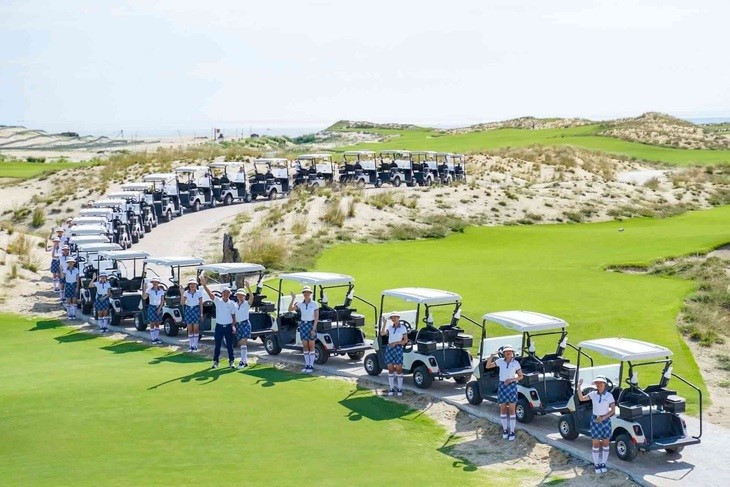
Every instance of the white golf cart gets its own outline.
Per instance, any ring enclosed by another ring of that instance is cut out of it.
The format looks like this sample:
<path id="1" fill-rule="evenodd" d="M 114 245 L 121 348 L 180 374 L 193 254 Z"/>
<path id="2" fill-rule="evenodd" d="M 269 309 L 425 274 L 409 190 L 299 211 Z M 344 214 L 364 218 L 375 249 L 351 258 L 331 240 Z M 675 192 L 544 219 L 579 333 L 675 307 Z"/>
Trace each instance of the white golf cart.
<path id="1" fill-rule="evenodd" d="M 125 227 L 131 241 L 131 243 L 138 243 L 144 234 L 144 229 L 142 223 L 142 219 L 141 210 L 137 204 L 137 209 L 127 198 L 113 198 L 107 195 L 104 199 L 98 200 L 91 204 L 96 208 L 111 208 L 114 212 L 114 217 L 113 221 L 116 227 L 119 221 Z"/>
<path id="2" fill-rule="evenodd" d="M 75 254 L 77 250 L 78 246 L 83 245 L 95 243 L 110 243 L 110 239 L 105 235 L 98 235 L 88 235 L 74 236 L 70 237 L 68 243 L 70 252 Z"/>
<path id="3" fill-rule="evenodd" d="M 384 150 L 379 153 L 380 161 L 380 166 L 379 177 L 382 184 L 386 183 L 391 184 L 395 187 L 399 187 L 403 182 L 408 186 L 414 186 L 415 184 L 411 154 L 409 151 L 401 150 Z"/>
<path id="4" fill-rule="evenodd" d="M 470 404 L 479 405 L 484 399 L 498 404 L 499 368 L 486 369 L 486 360 L 493 351 L 502 349 L 504 345 L 511 345 L 515 350 L 515 358 L 520 364 L 524 376 L 517 386 L 518 400 L 516 410 L 516 419 L 523 423 L 531 422 L 536 414 L 563 413 L 568 411 L 567 406 L 569 399 L 574 396 L 573 381 L 575 374 L 575 365 L 571 364 L 563 355 L 567 347 L 579 350 L 567 342 L 567 323 L 560 318 L 528 311 L 505 311 L 485 314 L 483 318 L 479 360 L 473 372 L 475 380 L 468 382 L 465 393 Z M 538 357 L 536 351 L 536 342 L 539 337 L 557 337 L 555 350 Z M 488 322 L 495 323 L 520 334 L 487 338 L 486 327 Z M 591 357 L 583 354 L 592 362 Z"/>
<path id="5" fill-rule="evenodd" d="M 216 277 L 208 276 L 208 287 L 216 296 L 220 296 L 222 289 L 227 287 L 231 289 L 233 293 L 243 284 L 245 278 L 256 279 L 256 285 L 254 292 L 254 301 L 249 313 L 252 339 L 260 338 L 263 342 L 266 335 L 272 332 L 275 323 L 271 314 L 275 309 L 274 303 L 265 301 L 266 296 L 262 294 L 262 282 L 265 271 L 264 267 L 258 264 L 250 263 L 222 263 L 202 265 L 197 268 L 198 277 L 203 273 L 214 273 Z M 203 321 L 200 329 L 201 333 L 205 331 L 215 331 L 215 307 L 204 294 Z"/>
<path id="6" fill-rule="evenodd" d="M 343 184 L 355 184 L 362 187 L 366 184 L 371 184 L 379 187 L 382 183 L 378 177 L 378 174 L 374 151 L 363 150 L 357 151 L 347 151 L 343 153 L 344 165 L 340 170 L 340 182 Z"/>
<path id="7" fill-rule="evenodd" d="M 111 324 L 118 327 L 122 320 L 135 317 L 141 310 L 143 276 L 138 271 L 142 267 L 141 262 L 150 256 L 147 252 L 132 250 L 114 250 L 99 252 L 99 258 L 107 263 L 106 272 L 110 274 L 108 280 L 112 286 L 109 315 Z"/>
<path id="8" fill-rule="evenodd" d="M 152 197 L 154 210 L 159 221 L 170 222 L 174 216 L 182 216 L 183 212 L 178 191 L 176 174 L 172 173 L 153 173 L 143 177 L 143 181 L 152 184 Z"/>
<path id="9" fill-rule="evenodd" d="M 212 191 L 212 179 L 209 168 L 205 166 L 195 165 L 189 166 L 181 166 L 174 169 L 177 179 L 177 184 L 180 203 L 184 208 L 198 212 L 204 207 L 213 207 L 215 204 Z"/>
<path id="10" fill-rule="evenodd" d="M 189 256 L 168 256 L 164 257 L 149 257 L 143 261 L 142 274 L 145 286 L 149 281 L 148 272 L 162 280 L 162 276 L 149 266 L 154 266 L 161 271 L 164 268 L 169 268 L 170 274 L 168 280 L 170 284 L 160 283 L 165 292 L 164 302 L 162 312 L 162 323 L 164 331 L 167 336 L 177 336 L 180 327 L 184 326 L 181 305 L 181 298 L 183 289 L 180 285 L 181 279 L 181 272 L 187 268 L 194 268 L 204 264 L 203 259 Z M 135 328 L 140 331 L 144 331 L 148 326 L 146 309 L 148 305 L 148 298 L 143 303 L 143 312 L 135 315 Z"/>
<path id="11" fill-rule="evenodd" d="M 255 200 L 258 197 L 264 197 L 270 200 L 275 200 L 279 194 L 285 195 L 289 193 L 291 184 L 289 174 L 288 160 L 280 158 L 270 158 L 266 159 L 256 159 L 253 164 L 254 172 L 250 187 L 251 198 Z"/>
<path id="12" fill-rule="evenodd" d="M 151 231 L 153 220 L 153 213 L 146 200 L 145 192 L 141 191 L 121 190 L 123 191 L 107 192 L 106 197 L 112 199 L 120 199 L 126 202 L 125 209 L 130 221 L 135 220 L 139 223 L 140 229 L 139 238 L 143 238 L 145 234 Z M 133 243 L 135 243 L 133 237 Z"/>
<path id="13" fill-rule="evenodd" d="M 461 314 L 461 296 L 451 292 L 426 288 L 398 288 L 381 292 L 380 312 L 379 316 L 386 317 L 390 314 L 384 308 L 386 298 L 393 298 L 417 305 L 415 310 L 400 311 L 400 323 L 408 329 L 408 344 L 404 347 L 403 360 L 403 373 L 413 374 L 415 386 L 424 389 L 429 388 L 434 380 L 453 379 L 459 384 L 466 384 L 473 371 L 472 358 L 469 350 L 473 343 L 473 337 L 465 334 L 458 326 L 459 320 L 463 318 L 477 326 L 479 324 Z M 376 340 L 372 343 L 375 351 L 365 357 L 364 364 L 365 371 L 372 376 L 379 375 L 386 366 L 385 359 L 385 350 L 388 344 L 388 337 L 379 334 L 380 322 L 376 320 Z M 441 306 L 453 307 L 449 324 L 438 327 L 433 325 L 433 314 Z M 418 328 L 418 324 L 422 320 L 426 325 L 422 328 Z"/>
<path id="14" fill-rule="evenodd" d="M 72 223 L 74 225 L 106 225 L 110 222 L 106 217 L 100 216 L 78 216 L 73 218 Z"/>
<path id="15" fill-rule="evenodd" d="M 436 154 L 438 169 L 438 177 L 441 184 L 449 185 L 454 181 L 463 181 L 466 176 L 464 168 L 464 156 L 461 154 L 456 154 L 444 152 L 440 152 Z"/>
<path id="16" fill-rule="evenodd" d="M 439 180 L 438 166 L 436 152 L 430 151 L 413 151 L 411 153 L 413 173 L 413 176 L 415 183 L 421 186 L 430 186 Z"/>
<path id="17" fill-rule="evenodd" d="M 84 236 L 103 237 L 107 239 L 107 241 L 112 241 L 114 236 L 110 231 L 108 225 L 98 224 L 87 224 L 83 225 L 75 225 L 68 228 L 63 232 L 68 238 L 69 242 L 69 246 L 73 252 L 75 249 L 71 248 L 71 245 L 77 245 L 80 241 L 77 239 Z M 84 243 L 92 243 L 90 240 Z M 71 243 L 73 240 L 74 244 Z"/>
<path id="18" fill-rule="evenodd" d="M 316 187 L 323 187 L 331 184 L 338 179 L 337 174 L 337 165 L 334 163 L 331 154 L 303 154 L 298 156 L 294 163 L 294 168 L 295 172 L 294 177 L 293 186 L 305 185 L 311 188 Z"/>
<path id="19" fill-rule="evenodd" d="M 702 392 L 698 387 L 672 372 L 672 352 L 665 347 L 637 340 L 622 338 L 604 338 L 580 342 L 578 346 L 579 350 L 589 350 L 617 362 L 611 365 L 599 367 L 582 367 L 579 353 L 575 380 L 583 379 L 584 395 L 592 390 L 591 383 L 600 374 L 608 379 L 607 388 L 615 397 L 617 414 L 611 417 L 611 440 L 615 442 L 617 456 L 622 460 L 632 461 L 639 451 L 665 450 L 668 454 L 680 452 L 685 446 L 699 444 L 702 433 Z M 569 412 L 561 416 L 558 428 L 563 439 L 573 440 L 580 434 L 589 435 L 592 401 L 579 402 L 576 394 L 568 401 Z M 691 436 L 687 431 L 686 423 L 679 414 L 685 411 L 686 402 L 684 398 L 677 396 L 677 391 L 669 388 L 669 381 L 673 376 L 697 392 L 699 399 L 699 435 Z M 643 387 L 639 387 L 638 368 L 652 367 L 661 369 L 658 383 Z M 625 376 L 625 384 L 621 382 Z"/>
<path id="20" fill-rule="evenodd" d="M 245 169 L 245 164 L 241 161 L 231 161 L 229 162 L 214 162 L 209 164 L 210 171 L 212 175 L 212 191 L 214 200 L 225 205 L 229 205 L 236 201 L 250 202 L 252 198 L 249 188 L 248 179 Z"/>
<path id="21" fill-rule="evenodd" d="M 277 293 L 279 297 L 277 301 L 277 318 L 272 332 L 266 336 L 264 343 L 267 352 L 272 355 L 278 355 L 282 349 L 302 351 L 303 347 L 297 330 L 300 320 L 299 314 L 287 311 L 292 298 L 283 289 L 285 283 L 297 283 L 298 289 L 305 285 L 311 286 L 313 293 L 312 298 L 320 303 L 319 318 L 316 330 L 315 353 L 315 364 L 325 364 L 330 356 L 347 356 L 353 360 L 360 360 L 366 351 L 373 348 L 361 329 L 365 323 L 365 316 L 357 313 L 351 302 L 356 299 L 371 307 L 375 316 L 377 307 L 354 294 L 354 279 L 348 275 L 322 272 L 300 272 L 280 275 Z M 344 291 L 342 304 L 330 308 L 327 292 L 334 292 L 338 289 Z M 296 301 L 300 301 L 304 298 L 298 293 Z"/>
<path id="22" fill-rule="evenodd" d="M 139 182 L 125 183 L 121 185 L 121 190 L 126 193 L 130 193 L 135 201 L 139 202 L 142 212 L 142 222 L 146 233 L 152 232 L 150 230 L 158 225 L 158 217 L 154 207 L 154 196 L 153 185 L 149 183 Z"/>

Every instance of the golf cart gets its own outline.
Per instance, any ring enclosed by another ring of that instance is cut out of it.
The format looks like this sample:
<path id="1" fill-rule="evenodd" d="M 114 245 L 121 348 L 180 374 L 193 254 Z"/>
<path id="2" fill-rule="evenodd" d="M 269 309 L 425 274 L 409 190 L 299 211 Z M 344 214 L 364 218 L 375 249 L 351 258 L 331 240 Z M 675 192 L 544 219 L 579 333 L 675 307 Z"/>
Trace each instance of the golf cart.
<path id="1" fill-rule="evenodd" d="M 68 236 L 69 242 L 69 246 L 70 248 L 72 239 L 77 246 L 79 242 L 79 237 L 87 236 L 100 237 L 104 237 L 109 241 L 113 241 L 113 235 L 109 229 L 110 225 L 96 224 L 87 224 L 83 225 L 75 225 L 70 227 L 65 230 L 64 234 Z M 84 243 L 92 243 L 91 239 Z M 93 242 L 99 243 L 98 239 Z M 72 247 L 71 250 L 75 250 Z"/>
<path id="2" fill-rule="evenodd" d="M 214 200 L 228 206 L 235 201 L 239 201 L 250 202 L 252 197 L 249 188 L 248 179 L 243 162 L 235 162 L 215 162 L 208 164 L 212 175 L 212 191 Z"/>
<path id="3" fill-rule="evenodd" d="M 110 222 L 106 217 L 100 216 L 78 216 L 73 218 L 72 223 L 74 225 L 106 225 Z"/>
<path id="4" fill-rule="evenodd" d="M 361 186 L 368 184 L 372 184 L 378 187 L 383 183 L 378 177 L 374 151 L 362 150 L 360 151 L 348 151 L 344 152 L 344 165 L 340 170 L 340 182 L 344 184 L 355 184 Z"/>
<path id="5" fill-rule="evenodd" d="M 438 176 L 440 183 L 448 185 L 455 181 L 465 179 L 464 164 L 464 156 L 461 154 L 457 154 L 442 152 L 436 154 L 438 169 Z"/>
<path id="6" fill-rule="evenodd" d="M 702 433 L 702 392 L 698 387 L 672 372 L 671 350 L 651 343 L 625 338 L 604 338 L 580 342 L 578 346 L 579 350 L 589 350 L 617 362 L 608 366 L 582 368 L 580 353 L 577 361 L 576 380 L 583 379 L 583 395 L 592 390 L 591 383 L 598 375 L 607 378 L 607 389 L 615 397 L 617 414 L 611 417 L 611 440 L 615 442 L 617 456 L 622 460 L 632 461 L 639 451 L 650 451 L 663 449 L 668 453 L 679 453 L 685 446 L 699 444 Z M 558 429 L 564 439 L 573 440 L 580 434 L 589 435 L 592 401 L 579 402 L 576 393 L 568 403 L 569 412 L 560 417 Z M 685 411 L 686 402 L 684 398 L 677 396 L 677 391 L 669 388 L 669 381 L 673 376 L 696 391 L 699 397 L 699 434 L 693 437 L 688 434 L 686 424 L 680 415 Z M 661 367 L 658 383 L 643 388 L 639 386 L 637 369 L 648 366 Z"/>
<path id="7" fill-rule="evenodd" d="M 177 177 L 177 185 L 180 203 L 182 207 L 198 212 L 204 206 L 211 207 L 215 205 L 212 190 L 211 176 L 209 168 L 205 166 L 183 166 L 175 168 L 174 171 Z"/>
<path id="8" fill-rule="evenodd" d="M 311 187 L 323 187 L 333 182 L 336 178 L 337 167 L 330 154 L 304 154 L 297 157 L 293 164 L 296 172 L 294 176 L 293 186 L 304 185 Z"/>
<path id="9" fill-rule="evenodd" d="M 142 221 L 145 230 L 148 234 L 152 229 L 158 225 L 158 219 L 157 214 L 154 209 L 154 199 L 152 187 L 154 187 L 149 183 L 126 183 L 121 185 L 121 189 L 123 192 L 133 194 L 132 198 L 140 204 L 141 209 Z"/>
<path id="10" fill-rule="evenodd" d="M 384 309 L 385 297 L 398 299 L 416 305 L 416 310 L 400 311 L 400 322 L 408 331 L 408 344 L 404 347 L 403 360 L 403 373 L 413 374 L 415 386 L 422 389 L 429 388 L 434 380 L 453 379 L 459 384 L 466 384 L 472 373 L 472 359 L 469 349 L 473 343 L 472 336 L 464 334 L 462 329 L 457 326 L 461 317 L 479 327 L 479 324 L 460 314 L 461 296 L 451 292 L 425 288 L 398 288 L 381 292 L 380 312 L 379 316 L 386 317 L 390 314 Z M 376 340 L 372 343 L 375 351 L 364 358 L 364 370 L 371 376 L 379 375 L 386 366 L 385 359 L 385 350 L 388 344 L 388 337 L 379 334 L 380 322 L 376 320 Z M 439 327 L 433 326 L 433 311 L 442 306 L 452 307 L 450 323 Z M 420 319 L 426 324 L 423 328 L 417 328 Z"/>
<path id="11" fill-rule="evenodd" d="M 465 391 L 467 400 L 472 404 L 477 405 L 485 399 L 494 403 L 498 402 L 499 368 L 486 369 L 486 359 L 495 350 L 501 350 L 504 345 L 511 345 L 515 350 L 515 358 L 520 364 L 524 377 L 517 385 L 518 400 L 515 413 L 517 421 L 524 423 L 532 422 L 536 414 L 563 413 L 568 411 L 567 406 L 569 400 L 573 395 L 573 381 L 575 374 L 575 366 L 562 356 L 568 346 L 576 350 L 567 340 L 567 323 L 560 318 L 528 311 L 504 311 L 485 314 L 483 318 L 479 360 L 473 372 L 474 380 L 468 383 Z M 536 353 L 536 338 L 546 336 L 558 336 L 555 351 L 539 357 Z M 486 338 L 486 326 L 488 322 L 497 323 L 520 334 L 515 335 Z M 592 362 L 591 358 L 584 354 Z"/>
<path id="12" fill-rule="evenodd" d="M 126 201 L 125 209 L 130 221 L 134 218 L 139 223 L 141 231 L 138 237 L 143 238 L 145 233 L 150 232 L 153 224 L 153 213 L 146 199 L 145 193 L 142 191 L 125 190 L 107 193 L 106 198 L 119 199 Z"/>
<path id="13" fill-rule="evenodd" d="M 114 212 L 114 216 L 113 221 L 116 227 L 120 221 L 122 225 L 124 225 L 132 243 L 138 243 L 144 234 L 144 229 L 142 223 L 142 219 L 141 210 L 137 204 L 136 210 L 127 198 L 113 198 L 107 195 L 104 199 L 98 200 L 92 203 L 95 208 L 111 208 Z"/>
<path id="14" fill-rule="evenodd" d="M 365 323 L 364 315 L 356 313 L 356 309 L 352 307 L 352 300 L 356 299 L 371 307 L 375 316 L 377 310 L 375 306 L 354 294 L 354 279 L 348 275 L 322 272 L 301 272 L 280 275 L 278 288 L 277 317 L 272 333 L 267 335 L 264 342 L 267 353 L 277 355 L 284 349 L 303 351 L 302 343 L 297 329 L 300 321 L 299 313 L 287 311 L 292 298 L 284 293 L 282 289 L 284 282 L 297 283 L 300 287 L 306 285 L 311 286 L 313 291 L 312 299 L 319 302 L 319 318 L 316 330 L 315 353 L 315 364 L 325 364 L 331 355 L 343 356 L 348 355 L 351 360 L 360 360 L 366 351 L 372 348 L 361 329 Z M 329 307 L 327 293 L 336 289 L 344 290 L 343 304 Z M 301 301 L 303 297 L 299 293 L 296 300 Z"/>
<path id="15" fill-rule="evenodd" d="M 254 172 L 250 189 L 251 196 L 254 200 L 259 196 L 268 198 L 270 200 L 275 200 L 279 194 L 288 194 L 290 190 L 290 184 L 288 164 L 287 159 L 277 158 L 271 159 L 256 159 L 253 164 L 254 168 Z"/>
<path id="16" fill-rule="evenodd" d="M 413 177 L 416 183 L 421 186 L 430 186 L 439 180 L 438 163 L 437 164 L 436 152 L 430 151 L 413 151 L 411 153 L 413 173 Z"/>
<path id="17" fill-rule="evenodd" d="M 71 236 L 68 242 L 70 253 L 76 253 L 78 246 L 89 244 L 98 243 L 110 243 L 110 239 L 106 236 L 97 234 L 98 235 L 91 235 Z"/>
<path id="18" fill-rule="evenodd" d="M 181 305 L 181 298 L 183 289 L 180 285 L 181 269 L 197 267 L 204 264 L 203 259 L 185 256 L 170 256 L 157 258 L 149 257 L 143 261 L 142 274 L 145 286 L 149 280 L 146 273 L 150 272 L 157 277 L 162 277 L 148 266 L 166 267 L 170 269 L 169 285 L 159 284 L 165 291 L 164 302 L 162 310 L 162 325 L 167 336 L 177 336 L 180 327 L 184 326 Z M 140 331 L 144 331 L 148 326 L 146 309 L 150 300 L 144 299 L 142 313 L 135 314 L 135 328 Z"/>
<path id="19" fill-rule="evenodd" d="M 414 186 L 415 182 L 413 170 L 413 166 L 410 152 L 402 150 L 384 150 L 380 152 L 381 166 L 379 172 L 379 177 L 381 184 L 387 183 L 391 184 L 395 187 L 399 187 L 404 181 L 407 186 Z"/>
<path id="20" fill-rule="evenodd" d="M 111 324 L 115 326 L 120 325 L 121 320 L 134 317 L 140 313 L 141 303 L 143 277 L 137 271 L 137 263 L 149 257 L 147 252 L 131 250 L 100 251 L 99 258 L 108 263 L 106 270 L 110 275 L 108 279 L 111 285 L 111 294 L 109 315 Z M 92 303 L 96 296 L 92 296 Z"/>
<path id="21" fill-rule="evenodd" d="M 247 263 L 222 263 L 203 265 L 197 268 L 198 276 L 204 272 L 217 274 L 218 278 L 208 277 L 208 287 L 216 296 L 220 296 L 223 288 L 228 287 L 234 292 L 243 284 L 243 279 L 248 277 L 257 279 L 256 286 L 254 290 L 254 301 L 249 313 L 249 320 L 251 324 L 251 331 L 252 339 L 260 338 L 263 342 L 265 336 L 273 331 L 273 319 L 270 313 L 276 309 L 274 303 L 265 301 L 266 296 L 262 294 L 262 284 L 265 268 L 259 264 Z M 203 315 L 203 320 L 200 331 L 215 331 L 215 307 L 204 294 Z M 222 278 L 227 277 L 227 282 Z"/>
<path id="22" fill-rule="evenodd" d="M 152 183 L 152 203 L 158 220 L 168 222 L 172 220 L 173 216 L 182 216 L 183 212 L 178 191 L 176 175 L 173 173 L 154 173 L 143 177 L 144 183 Z"/>
<path id="23" fill-rule="evenodd" d="M 77 266 L 80 272 L 80 276 L 81 286 L 79 290 L 79 303 L 82 314 L 90 314 L 92 309 L 95 297 L 95 289 L 92 291 L 89 286 L 95 274 L 97 274 L 101 271 L 108 271 L 109 263 L 99 260 L 99 253 L 112 250 L 122 250 L 118 244 L 110 243 L 90 243 L 88 244 L 82 244 L 77 246 Z"/>

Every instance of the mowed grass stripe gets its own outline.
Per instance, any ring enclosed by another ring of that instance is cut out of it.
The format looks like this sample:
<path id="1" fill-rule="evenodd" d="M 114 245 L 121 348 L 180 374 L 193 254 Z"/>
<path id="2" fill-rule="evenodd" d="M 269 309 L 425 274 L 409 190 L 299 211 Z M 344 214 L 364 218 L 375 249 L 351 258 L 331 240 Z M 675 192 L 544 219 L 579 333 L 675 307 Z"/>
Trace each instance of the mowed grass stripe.
<path id="1" fill-rule="evenodd" d="M 60 162 L 34 163 L 23 161 L 8 161 L 0 160 L 0 178 L 4 178 L 27 179 L 36 177 L 46 173 L 56 172 L 60 170 L 91 166 L 99 163 L 97 162 Z"/>

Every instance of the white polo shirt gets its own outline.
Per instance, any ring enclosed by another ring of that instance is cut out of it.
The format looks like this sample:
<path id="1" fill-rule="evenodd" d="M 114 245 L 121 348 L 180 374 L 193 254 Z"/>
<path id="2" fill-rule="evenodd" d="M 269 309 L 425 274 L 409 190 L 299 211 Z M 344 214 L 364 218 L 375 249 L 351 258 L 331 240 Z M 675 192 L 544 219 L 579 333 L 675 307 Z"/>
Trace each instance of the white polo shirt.
<path id="1" fill-rule="evenodd" d="M 72 256 L 70 254 L 64 255 L 62 251 L 58 258 L 61 266 L 61 269 L 66 269 L 67 267 L 67 259 Z"/>
<path id="2" fill-rule="evenodd" d="M 159 287 L 156 291 L 154 288 L 149 288 L 147 292 L 149 299 L 149 305 L 154 307 L 161 305 L 166 291 Z"/>
<path id="3" fill-rule="evenodd" d="M 309 303 L 305 303 L 304 301 L 295 303 L 295 307 L 300 310 L 301 314 L 301 321 L 308 322 L 314 321 L 314 312 L 319 308 L 319 304 L 315 300 L 310 300 Z"/>
<path id="4" fill-rule="evenodd" d="M 401 325 L 396 328 L 392 323 L 386 327 L 388 334 L 389 339 L 388 340 L 389 343 L 393 343 L 400 342 L 404 335 L 407 335 L 408 331 L 405 325 Z"/>
<path id="5" fill-rule="evenodd" d="M 200 306 L 200 301 L 203 297 L 202 290 L 198 289 L 193 293 L 187 290 L 183 293 L 186 299 L 185 305 L 189 307 Z"/>
<path id="6" fill-rule="evenodd" d="M 232 324 L 233 315 L 236 313 L 236 304 L 230 299 L 227 301 L 225 301 L 221 298 L 216 296 L 214 300 L 216 308 L 216 324 L 219 325 L 223 325 L 223 326 Z"/>
<path id="7" fill-rule="evenodd" d="M 96 287 L 97 291 L 97 297 L 101 298 L 106 296 L 111 288 L 111 285 L 108 281 L 103 283 L 99 282 L 97 282 L 93 285 Z"/>
<path id="8" fill-rule="evenodd" d="M 598 416 L 602 416 L 608 413 L 610 409 L 610 405 L 616 401 L 613 396 L 608 390 L 604 390 L 604 394 L 599 394 L 597 390 L 589 392 L 588 397 L 590 397 L 592 401 L 593 413 L 591 414 Z"/>
<path id="9" fill-rule="evenodd" d="M 244 321 L 249 320 L 250 306 L 249 301 L 245 301 L 241 304 L 235 303 L 236 310 L 235 315 L 236 313 L 236 322 L 240 322 Z"/>
<path id="10" fill-rule="evenodd" d="M 499 370 L 499 379 L 501 383 L 508 379 L 513 379 L 516 377 L 517 371 L 521 370 L 521 367 L 518 361 L 514 357 L 509 363 L 503 358 L 499 358 L 493 362 L 498 366 Z"/>
<path id="11" fill-rule="evenodd" d="M 78 268 L 74 267 L 70 269 L 68 268 L 64 269 L 65 282 L 70 284 L 72 283 L 76 283 L 78 277 L 80 273 Z"/>
<path id="12" fill-rule="evenodd" d="M 52 259 L 59 259 L 60 255 L 61 255 L 61 251 L 60 247 L 52 247 L 51 252 Z"/>

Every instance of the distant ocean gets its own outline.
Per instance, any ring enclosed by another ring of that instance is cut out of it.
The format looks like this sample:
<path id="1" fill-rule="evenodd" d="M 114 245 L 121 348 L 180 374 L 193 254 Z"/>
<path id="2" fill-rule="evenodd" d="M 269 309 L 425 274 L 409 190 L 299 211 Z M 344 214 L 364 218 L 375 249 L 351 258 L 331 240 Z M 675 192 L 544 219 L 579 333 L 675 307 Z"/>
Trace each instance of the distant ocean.
<path id="1" fill-rule="evenodd" d="M 679 117 L 696 124 L 707 124 L 726 123 L 730 123 L 730 117 L 703 117 L 691 118 Z"/>

